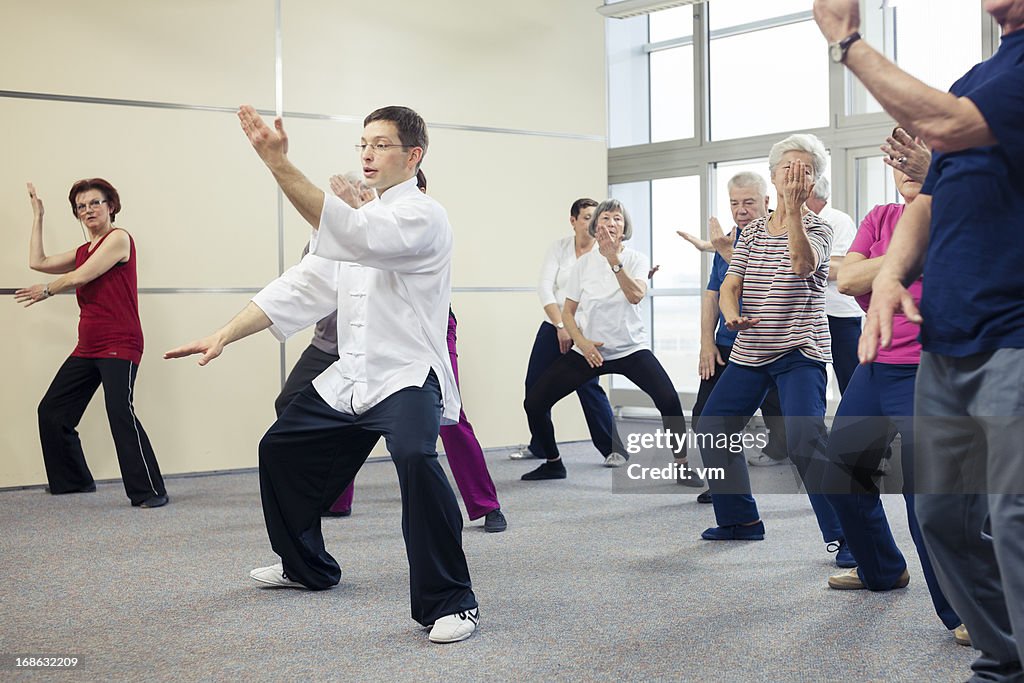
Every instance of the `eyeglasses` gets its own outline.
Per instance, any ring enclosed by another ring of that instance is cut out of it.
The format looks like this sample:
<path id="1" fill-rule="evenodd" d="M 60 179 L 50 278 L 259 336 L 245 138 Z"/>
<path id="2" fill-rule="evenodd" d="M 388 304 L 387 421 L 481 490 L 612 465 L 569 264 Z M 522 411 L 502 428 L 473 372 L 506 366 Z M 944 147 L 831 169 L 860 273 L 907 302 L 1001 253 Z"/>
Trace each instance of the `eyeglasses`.
<path id="1" fill-rule="evenodd" d="M 75 207 L 78 214 L 82 214 L 88 209 L 98 209 L 100 205 L 108 203 L 108 200 L 93 199 L 86 204 L 82 203 L 78 203 Z"/>
<path id="2" fill-rule="evenodd" d="M 368 149 L 377 154 L 384 153 L 393 148 L 405 148 L 409 147 L 408 145 L 396 144 L 377 143 L 375 144 L 358 144 L 354 146 L 358 152 L 363 153 Z"/>

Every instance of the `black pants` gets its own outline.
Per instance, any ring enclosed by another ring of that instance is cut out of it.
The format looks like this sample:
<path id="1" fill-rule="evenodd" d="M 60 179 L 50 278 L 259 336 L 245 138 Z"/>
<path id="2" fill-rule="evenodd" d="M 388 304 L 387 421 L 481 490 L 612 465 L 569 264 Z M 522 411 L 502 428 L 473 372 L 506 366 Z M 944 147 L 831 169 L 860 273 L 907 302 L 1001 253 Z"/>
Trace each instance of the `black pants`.
<path id="1" fill-rule="evenodd" d="M 311 344 L 303 352 L 289 374 L 279 395 L 275 400 L 275 409 L 277 417 L 281 416 L 285 409 L 298 394 L 311 384 L 313 380 L 339 359 L 338 355 L 325 352 Z"/>
<path id="2" fill-rule="evenodd" d="M 581 354 L 571 350 L 560 357 L 548 369 L 528 390 L 524 405 L 532 437 L 540 443 L 549 460 L 559 456 L 550 410 L 556 403 L 586 382 L 605 374 L 618 374 L 624 376 L 635 384 L 650 397 L 661 414 L 666 428 L 678 434 L 685 434 L 685 420 L 677 393 L 667 373 L 651 351 L 642 349 L 622 358 L 605 361 L 600 367 L 591 368 Z M 625 456 L 626 452 L 616 428 L 613 429 L 614 451 Z M 685 443 L 684 448 L 677 457 L 685 457 Z"/>
<path id="3" fill-rule="evenodd" d="M 86 408 L 98 388 L 102 383 L 107 415 L 126 492 L 132 503 L 137 504 L 157 495 L 166 495 L 166 489 L 150 441 L 134 412 L 133 393 L 138 366 L 126 359 L 92 359 L 69 357 L 62 365 L 38 407 L 38 418 L 41 444 L 50 492 L 56 494 L 92 490 L 94 481 L 85 459 L 77 427 Z"/>
<path id="4" fill-rule="evenodd" d="M 765 453 L 774 460 L 781 460 L 788 457 L 788 449 L 786 443 L 785 421 L 782 414 L 781 405 L 777 388 L 772 387 L 760 407 L 761 413 L 769 433 L 769 440 L 764 449 Z M 726 366 L 716 367 L 715 374 L 708 379 L 702 379 L 698 391 L 692 410 L 693 430 L 697 431 L 697 423 L 709 396 L 728 365 L 733 346 L 716 345 Z"/>
<path id="5" fill-rule="evenodd" d="M 432 624 L 437 618 L 477 607 L 461 542 L 462 518 L 455 496 L 437 460 L 436 446 L 442 410 L 440 387 L 432 371 L 422 387 L 409 387 L 399 391 L 359 416 L 338 412 L 326 404 L 312 386 L 302 391 L 288 406 L 260 442 L 259 469 L 264 514 L 271 545 L 280 557 L 287 576 L 313 590 L 325 589 L 337 584 L 341 576 L 339 565 L 326 550 L 320 524 L 321 511 L 331 505 L 351 481 L 380 437 L 384 437 L 398 474 L 402 500 L 402 527 L 410 570 L 410 589 L 413 619 L 424 625 Z"/>

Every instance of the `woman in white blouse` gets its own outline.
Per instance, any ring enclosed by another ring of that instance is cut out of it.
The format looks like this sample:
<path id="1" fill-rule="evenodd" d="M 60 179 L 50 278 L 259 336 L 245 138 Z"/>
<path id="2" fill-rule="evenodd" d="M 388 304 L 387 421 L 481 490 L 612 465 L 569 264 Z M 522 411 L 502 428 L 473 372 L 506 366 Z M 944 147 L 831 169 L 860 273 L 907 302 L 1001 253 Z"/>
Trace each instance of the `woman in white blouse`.
<path id="1" fill-rule="evenodd" d="M 585 383 L 605 374 L 622 374 L 649 395 L 662 416 L 666 429 L 685 436 L 685 420 L 677 393 L 667 373 L 652 353 L 640 306 L 647 290 L 649 258 L 623 244 L 632 236 L 632 226 L 627 211 L 617 199 L 607 199 L 596 207 L 588 231 L 599 246 L 580 257 L 572 271 L 564 288 L 565 302 L 561 318 L 574 346 L 573 351 L 564 354 L 529 388 L 524 405 L 532 434 L 547 456 L 546 462 L 522 476 L 522 480 L 564 479 L 566 471 L 558 452 L 549 410 L 556 402 Z M 620 440 L 615 433 L 616 449 L 606 457 L 605 466 L 618 467 L 626 462 Z M 682 480 L 703 487 L 700 479 L 683 469 Z M 686 464 L 685 451 L 680 458 L 681 465 Z"/>
<path id="2" fill-rule="evenodd" d="M 554 242 L 546 254 L 537 291 L 547 319 L 539 327 L 530 356 L 525 384 L 527 393 L 548 368 L 572 347 L 573 342 L 563 322 L 562 311 L 565 296 L 564 291 L 573 267 L 580 258 L 591 251 L 597 241 L 588 230 L 597 202 L 589 198 L 579 198 L 571 205 L 570 220 L 574 233 Z M 595 377 L 581 384 L 576 390 L 594 446 L 605 459 L 613 452 L 613 414 L 607 396 Z M 511 459 L 544 458 L 550 456 L 534 436 L 529 443 L 510 453 Z"/>

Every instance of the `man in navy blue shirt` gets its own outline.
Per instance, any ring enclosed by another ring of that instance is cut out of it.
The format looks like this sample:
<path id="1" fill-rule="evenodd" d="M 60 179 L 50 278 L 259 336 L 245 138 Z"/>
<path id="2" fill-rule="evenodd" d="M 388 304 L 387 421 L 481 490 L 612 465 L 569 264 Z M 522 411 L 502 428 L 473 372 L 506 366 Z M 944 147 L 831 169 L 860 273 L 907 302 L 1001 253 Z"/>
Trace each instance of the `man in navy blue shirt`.
<path id="1" fill-rule="evenodd" d="M 903 213 L 881 269 L 873 283 L 871 304 L 860 346 L 860 362 L 870 362 L 892 339 L 892 316 L 897 310 L 921 325 L 922 356 L 916 386 L 918 489 L 929 488 L 915 500 L 918 518 L 942 588 L 969 631 L 974 647 L 980 651 L 973 680 L 1024 681 L 1024 404 L 1024 173 L 1024 0 L 984 0 L 984 7 L 1003 29 L 999 51 L 958 80 L 946 94 L 906 74 L 859 38 L 859 0 L 814 0 L 814 16 L 830 45 L 831 58 L 846 65 L 897 122 L 914 130 L 934 149 L 932 164 L 919 196 Z M 923 274 L 923 293 L 919 310 L 904 287 Z"/>

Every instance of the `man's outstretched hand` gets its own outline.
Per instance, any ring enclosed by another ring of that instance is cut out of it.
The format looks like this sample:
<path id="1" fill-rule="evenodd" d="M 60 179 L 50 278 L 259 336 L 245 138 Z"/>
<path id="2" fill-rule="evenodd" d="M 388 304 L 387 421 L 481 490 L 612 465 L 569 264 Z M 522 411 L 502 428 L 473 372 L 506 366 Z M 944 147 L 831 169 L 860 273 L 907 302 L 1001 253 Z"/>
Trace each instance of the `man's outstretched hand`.
<path id="1" fill-rule="evenodd" d="M 222 352 L 224 347 L 223 343 L 217 335 L 211 335 L 211 336 L 191 342 L 168 351 L 163 355 L 164 359 L 182 358 L 197 354 L 203 354 L 198 363 L 199 366 L 204 366 L 219 356 Z"/>

